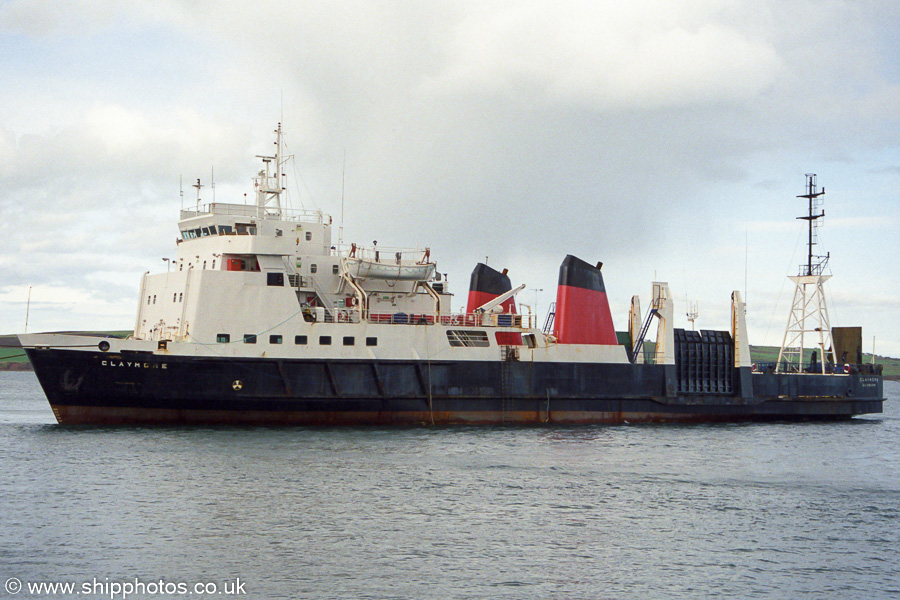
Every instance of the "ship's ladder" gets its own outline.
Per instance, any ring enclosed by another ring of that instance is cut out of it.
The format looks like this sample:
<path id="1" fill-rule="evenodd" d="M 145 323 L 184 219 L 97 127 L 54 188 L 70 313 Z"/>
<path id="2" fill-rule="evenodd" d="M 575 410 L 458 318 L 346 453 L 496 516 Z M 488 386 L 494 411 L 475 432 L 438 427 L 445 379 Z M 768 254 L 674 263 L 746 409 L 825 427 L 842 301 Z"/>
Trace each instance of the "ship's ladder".
<path id="1" fill-rule="evenodd" d="M 553 327 L 555 318 L 556 302 L 551 302 L 546 319 L 542 330 L 545 335 L 550 335 Z"/>
<path id="2" fill-rule="evenodd" d="M 335 320 L 335 316 L 337 303 L 337 296 L 326 291 L 319 282 L 315 276 L 311 278 L 316 293 L 320 299 L 321 303 L 325 310 L 326 315 L 325 322 L 332 322 Z"/>
<path id="3" fill-rule="evenodd" d="M 501 414 L 501 424 L 507 424 L 513 422 L 513 401 L 511 397 L 512 387 L 511 363 L 516 360 L 514 352 L 517 353 L 518 349 L 511 346 L 501 346 L 500 378 Z"/>
<path id="4" fill-rule="evenodd" d="M 652 308 L 649 312 L 634 346 L 631 357 L 631 363 L 635 364 L 638 356 L 640 355 L 645 338 L 649 330 L 653 318 L 658 315 L 659 312 L 657 308 Z"/>

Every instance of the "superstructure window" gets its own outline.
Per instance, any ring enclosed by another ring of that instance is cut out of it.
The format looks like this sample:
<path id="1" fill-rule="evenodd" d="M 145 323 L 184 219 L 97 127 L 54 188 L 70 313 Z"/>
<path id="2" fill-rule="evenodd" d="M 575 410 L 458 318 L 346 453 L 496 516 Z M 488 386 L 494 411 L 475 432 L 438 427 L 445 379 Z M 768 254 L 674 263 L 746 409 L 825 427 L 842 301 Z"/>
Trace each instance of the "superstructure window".
<path id="1" fill-rule="evenodd" d="M 305 233 L 305 237 L 306 241 L 311 241 L 312 239 L 312 232 L 308 231 Z"/>
<path id="2" fill-rule="evenodd" d="M 316 273 L 317 271 L 317 265 L 313 263 L 311 264 L 310 265 L 310 273 Z"/>
<path id="3" fill-rule="evenodd" d="M 179 298 L 178 300 L 180 304 L 183 300 L 183 293 L 180 293 L 178 294 Z"/>
<path id="4" fill-rule="evenodd" d="M 224 333 L 218 333 L 216 339 L 217 343 L 229 343 L 230 341 L 230 334 Z"/>
<path id="5" fill-rule="evenodd" d="M 486 332 L 479 330 L 448 330 L 447 335 L 450 345 L 454 347 L 489 347 L 490 343 Z"/>
<path id="6" fill-rule="evenodd" d="M 307 339 L 308 339 L 306 335 L 296 335 L 294 341 L 295 345 L 305 345 L 308 343 Z"/>
<path id="7" fill-rule="evenodd" d="M 338 274 L 339 272 L 339 266 L 336 264 L 332 266 L 332 270 L 333 274 Z"/>
<path id="8" fill-rule="evenodd" d="M 257 340 L 257 336 L 254 334 L 244 334 L 243 339 L 244 343 L 249 344 L 256 344 Z"/>
<path id="9" fill-rule="evenodd" d="M 284 287 L 284 273 L 280 272 L 267 272 L 267 286 L 277 286 Z"/>
<path id="10" fill-rule="evenodd" d="M 269 338 L 269 343 L 272 344 L 282 344 L 283 340 L 283 339 L 282 335 L 270 335 Z"/>
<path id="11" fill-rule="evenodd" d="M 355 345 L 355 338 L 352 336 L 344 336 L 343 339 L 343 345 L 346 346 L 351 346 Z"/>
<path id="12" fill-rule="evenodd" d="M 173 293 L 173 303 L 176 302 L 177 302 L 177 292 L 175 293 Z"/>
<path id="13" fill-rule="evenodd" d="M 331 336 L 320 336 L 319 339 L 319 344 L 322 345 L 331 345 L 332 339 L 331 341 Z"/>
<path id="14" fill-rule="evenodd" d="M 218 228 L 219 235 L 231 234 L 232 232 L 232 227 L 228 225 L 219 225 Z"/>
<path id="15" fill-rule="evenodd" d="M 377 337 L 367 337 L 366 340 L 366 346 L 377 346 Z"/>

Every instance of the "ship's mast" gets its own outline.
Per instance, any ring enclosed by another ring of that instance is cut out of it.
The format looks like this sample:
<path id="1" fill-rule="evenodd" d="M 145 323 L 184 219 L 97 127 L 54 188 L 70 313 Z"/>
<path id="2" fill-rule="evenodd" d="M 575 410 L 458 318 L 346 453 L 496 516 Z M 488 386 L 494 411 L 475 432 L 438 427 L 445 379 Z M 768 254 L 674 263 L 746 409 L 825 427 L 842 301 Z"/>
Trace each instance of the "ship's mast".
<path id="1" fill-rule="evenodd" d="M 795 293 L 776 367 L 776 372 L 804 372 L 803 357 L 806 334 L 810 334 L 816 341 L 816 362 L 810 365 L 808 371 L 826 373 L 826 354 L 829 363 L 835 364 L 836 360 L 823 285 L 832 276 L 824 274 L 830 257 L 830 252 L 823 256 L 813 254 L 813 246 L 818 245 L 818 229 L 825 213 L 821 208 L 822 204 L 821 197 L 825 192 L 824 187 L 818 192 L 815 174 L 806 174 L 807 182 L 806 193 L 796 197 L 808 200 L 808 214 L 797 218 L 808 222 L 808 250 L 806 263 L 800 266 L 799 275 L 788 277 L 795 285 Z"/>
<path id="2" fill-rule="evenodd" d="M 280 218 L 282 211 L 280 197 L 284 189 L 282 181 L 284 177 L 283 166 L 288 158 L 283 156 L 282 126 L 280 122 L 276 130 L 276 151 L 274 156 L 256 155 L 265 163 L 265 168 L 259 171 L 258 176 L 254 179 L 257 197 L 257 204 L 261 217 L 271 216 Z"/>
<path id="3" fill-rule="evenodd" d="M 823 271 L 831 255 L 821 256 L 813 255 L 813 246 L 818 244 L 818 235 L 819 219 L 825 216 L 824 210 L 817 214 L 815 212 L 821 208 L 820 198 L 825 192 L 824 186 L 821 192 L 817 192 L 816 178 L 816 174 L 806 174 L 807 180 L 807 193 L 796 197 L 808 199 L 808 215 L 799 217 L 797 219 L 808 221 L 808 258 L 805 271 L 801 268 L 801 276 L 810 276 L 814 274 L 814 268 L 819 274 Z M 815 258 L 818 262 L 814 265 Z"/>

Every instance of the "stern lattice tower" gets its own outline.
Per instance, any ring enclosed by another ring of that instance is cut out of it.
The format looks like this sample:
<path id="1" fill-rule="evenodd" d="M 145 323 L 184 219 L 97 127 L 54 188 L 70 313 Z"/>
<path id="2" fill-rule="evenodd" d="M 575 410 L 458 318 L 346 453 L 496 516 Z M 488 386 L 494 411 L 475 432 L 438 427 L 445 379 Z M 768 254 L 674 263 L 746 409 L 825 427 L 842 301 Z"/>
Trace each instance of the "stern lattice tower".
<path id="1" fill-rule="evenodd" d="M 822 198 L 826 190 L 817 191 L 816 174 L 807 174 L 807 193 L 796 197 L 808 199 L 808 215 L 796 218 L 808 221 L 808 250 L 806 263 L 800 266 L 799 275 L 788 277 L 795 285 L 794 297 L 776 367 L 776 372 L 803 372 L 804 350 L 807 341 L 815 340 L 816 356 L 815 371 L 826 373 L 826 361 L 836 362 L 824 288 L 824 283 L 832 276 L 825 273 L 830 255 L 815 255 L 812 247 L 818 244 L 818 229 L 825 214 L 822 208 Z"/>

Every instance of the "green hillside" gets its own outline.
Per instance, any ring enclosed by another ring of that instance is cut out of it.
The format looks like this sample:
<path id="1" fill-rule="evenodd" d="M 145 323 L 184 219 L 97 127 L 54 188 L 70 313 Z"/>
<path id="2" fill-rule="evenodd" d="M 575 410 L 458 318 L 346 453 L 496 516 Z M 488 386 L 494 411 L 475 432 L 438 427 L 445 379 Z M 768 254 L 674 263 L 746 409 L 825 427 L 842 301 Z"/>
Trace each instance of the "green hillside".
<path id="1" fill-rule="evenodd" d="M 751 355 L 753 363 L 775 363 L 778 357 L 779 351 L 778 347 L 751 346 Z M 884 365 L 884 376 L 900 377 L 900 359 L 876 355 L 874 363 Z M 804 353 L 804 364 L 808 364 L 811 359 L 812 349 L 806 349 Z M 863 353 L 863 363 L 868 364 L 872 362 L 872 355 L 869 353 Z"/>
<path id="2" fill-rule="evenodd" d="M 0 336 L 0 362 L 28 363 L 28 360 L 23 351 L 18 345 L 18 340 L 11 336 Z"/>
<path id="3" fill-rule="evenodd" d="M 19 344 L 18 339 L 16 335 L 0 335 L 0 370 L 30 370 L 30 364 L 27 357 Z M 104 332 L 59 332 L 62 333 L 73 333 L 90 335 L 107 336 L 119 338 L 124 338 L 131 334 L 131 331 L 108 331 Z"/>

